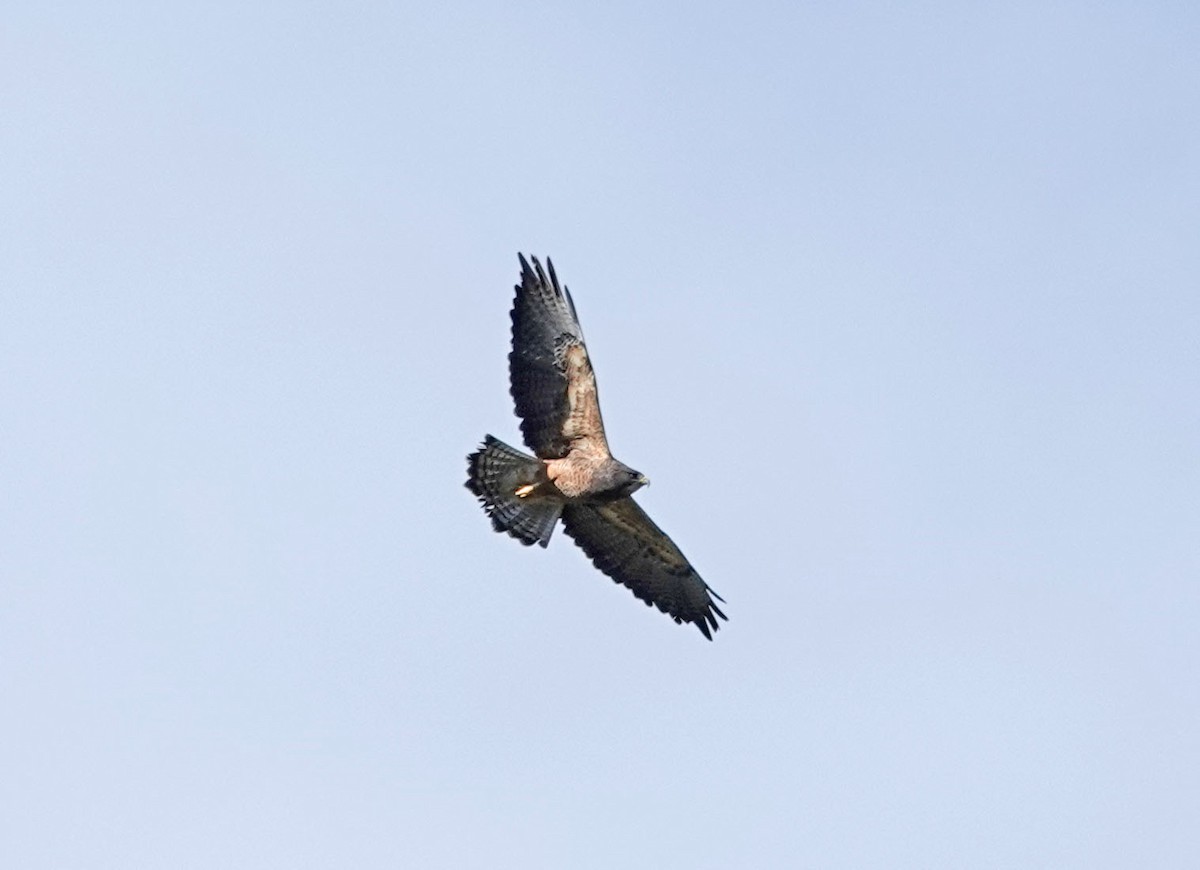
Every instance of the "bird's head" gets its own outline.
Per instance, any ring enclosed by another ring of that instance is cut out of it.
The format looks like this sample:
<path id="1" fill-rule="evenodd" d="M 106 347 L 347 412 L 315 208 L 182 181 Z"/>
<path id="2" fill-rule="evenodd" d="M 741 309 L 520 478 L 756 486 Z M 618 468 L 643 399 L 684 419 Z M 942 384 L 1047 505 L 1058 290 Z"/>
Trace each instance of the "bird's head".
<path id="1" fill-rule="evenodd" d="M 632 468 L 624 467 L 621 474 L 621 486 L 624 495 L 629 495 L 650 483 L 649 479 L 644 475 Z"/>

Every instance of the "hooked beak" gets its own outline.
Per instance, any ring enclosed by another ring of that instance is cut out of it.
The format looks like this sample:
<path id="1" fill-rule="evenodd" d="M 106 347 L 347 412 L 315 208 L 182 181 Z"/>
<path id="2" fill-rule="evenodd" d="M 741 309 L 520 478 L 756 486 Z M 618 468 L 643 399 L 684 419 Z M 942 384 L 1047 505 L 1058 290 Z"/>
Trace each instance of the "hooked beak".
<path id="1" fill-rule="evenodd" d="M 640 474 L 638 480 L 639 484 L 643 486 L 648 486 L 650 483 L 650 479 L 643 474 Z"/>

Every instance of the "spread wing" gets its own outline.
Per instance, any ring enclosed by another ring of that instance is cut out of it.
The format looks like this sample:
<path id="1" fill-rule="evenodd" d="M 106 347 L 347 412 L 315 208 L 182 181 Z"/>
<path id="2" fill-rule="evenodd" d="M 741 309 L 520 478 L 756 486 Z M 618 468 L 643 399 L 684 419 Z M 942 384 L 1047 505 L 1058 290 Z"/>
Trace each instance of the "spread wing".
<path id="1" fill-rule="evenodd" d="M 575 541 L 602 572 L 631 590 L 636 597 L 670 615 L 678 623 L 693 622 L 707 639 L 712 640 L 711 631 L 720 628 L 716 618 L 728 619 L 713 600 L 723 601 L 700 577 L 675 544 L 630 497 L 599 504 L 567 504 L 562 513 L 564 531 Z"/>
<path id="2" fill-rule="evenodd" d="M 552 262 L 547 259 L 548 275 L 535 257 L 532 270 L 523 255 L 519 255 L 522 273 L 511 313 L 513 348 L 509 356 L 511 389 L 526 444 L 542 459 L 561 459 L 573 449 L 596 453 L 607 458 L 609 454 L 599 407 L 595 379 L 573 303 L 567 289 L 559 284 Z"/>

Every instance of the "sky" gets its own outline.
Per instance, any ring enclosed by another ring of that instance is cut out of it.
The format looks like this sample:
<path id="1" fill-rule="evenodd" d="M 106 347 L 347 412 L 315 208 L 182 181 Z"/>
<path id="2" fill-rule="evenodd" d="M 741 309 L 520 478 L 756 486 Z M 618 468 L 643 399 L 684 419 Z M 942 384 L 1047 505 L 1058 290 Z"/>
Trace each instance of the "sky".
<path id="1" fill-rule="evenodd" d="M 1030 868 L 1196 867 L 1200 831 L 1200 11 L 1185 3 L 517 3 L 33 3 L 9 10 L 0 29 L 0 835 L 6 867 L 40 868 Z M 636 497 L 726 601 L 729 620 L 710 644 L 601 576 L 559 530 L 546 552 L 495 534 L 464 485 L 466 456 L 487 433 L 520 443 L 507 383 L 508 317 L 519 252 L 552 257 L 580 310 L 614 454 L 655 481 Z"/>

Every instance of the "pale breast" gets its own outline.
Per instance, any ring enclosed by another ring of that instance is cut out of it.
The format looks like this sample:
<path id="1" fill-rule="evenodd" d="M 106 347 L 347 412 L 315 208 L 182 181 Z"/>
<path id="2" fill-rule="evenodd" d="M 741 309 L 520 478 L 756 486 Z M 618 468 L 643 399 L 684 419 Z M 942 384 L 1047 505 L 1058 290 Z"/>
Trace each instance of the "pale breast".
<path id="1" fill-rule="evenodd" d="M 598 464 L 595 458 L 580 451 L 574 451 L 565 458 L 546 461 L 546 471 L 549 478 L 565 498 L 572 499 L 584 498 L 595 490 Z"/>

